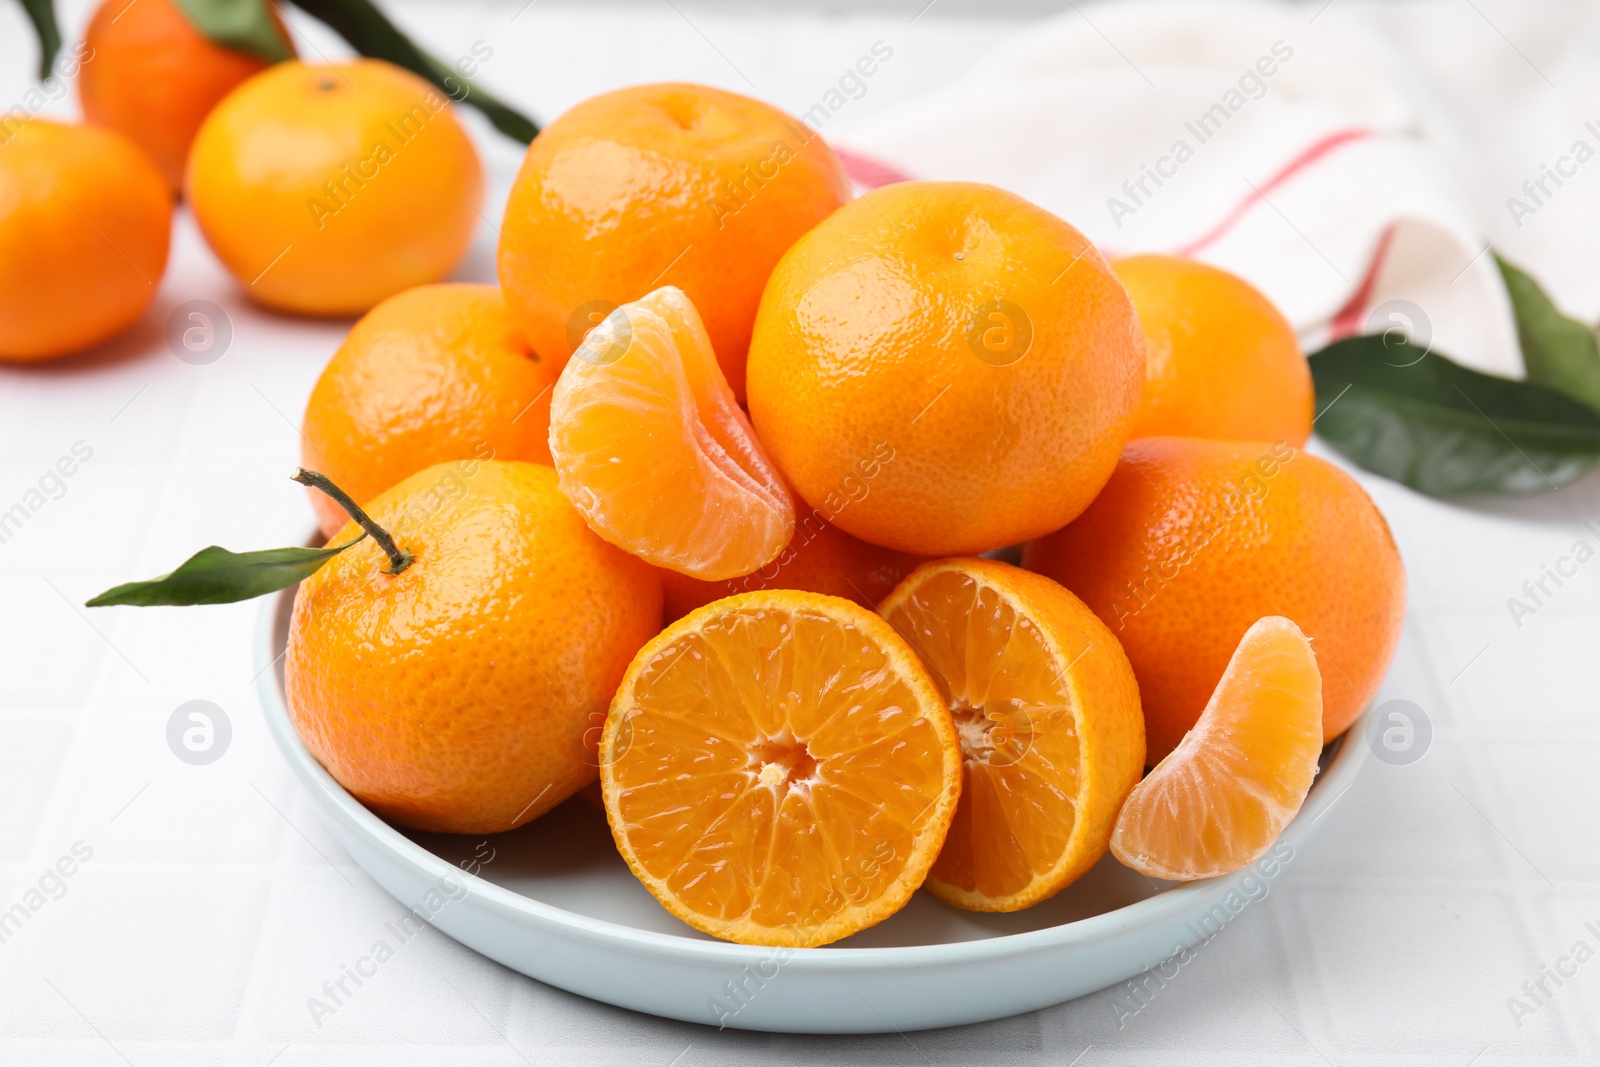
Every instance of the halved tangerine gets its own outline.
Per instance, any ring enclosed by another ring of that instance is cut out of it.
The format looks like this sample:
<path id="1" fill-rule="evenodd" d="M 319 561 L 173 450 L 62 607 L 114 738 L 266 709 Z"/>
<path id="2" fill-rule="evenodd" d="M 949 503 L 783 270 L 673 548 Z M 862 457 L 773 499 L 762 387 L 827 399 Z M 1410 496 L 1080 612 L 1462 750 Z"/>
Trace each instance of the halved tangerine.
<path id="1" fill-rule="evenodd" d="M 1012 911 L 1045 900 L 1081 876 L 1105 854 L 1118 808 L 1140 777 L 1145 757 L 1143 721 L 1133 670 L 1114 635 L 1083 602 L 1054 581 L 995 560 L 960 558 L 922 564 L 885 601 L 879 610 L 923 658 L 954 718 L 962 749 L 964 777 L 960 805 L 926 888 L 946 902 L 969 910 Z"/>
<path id="2" fill-rule="evenodd" d="M 618 307 L 587 335 L 564 369 L 553 391 L 549 445 L 562 490 L 599 536 L 649 562 L 699 579 L 719 580 L 745 575 L 773 560 L 790 540 L 794 525 L 793 501 L 722 374 L 698 311 L 679 289 L 663 286 L 635 302 Z"/>
<path id="3" fill-rule="evenodd" d="M 1315 778 L 1322 745 L 1322 679 L 1309 641 L 1292 621 L 1279 616 L 1267 616 L 1253 624 L 1241 640 L 1202 715 L 1177 746 L 1135 788 L 1124 805 L 1110 840 L 1113 853 L 1125 864 L 1153 878 L 1188 880 L 1222 875 L 1244 868 L 1265 852 L 1299 810 Z"/>
<path id="4" fill-rule="evenodd" d="M 898 911 L 922 883 L 944 840 L 961 789 L 959 750 L 950 714 L 917 655 L 881 617 L 842 598 L 790 590 L 743 593 L 703 606 L 671 625 L 639 651 L 615 695 L 600 746 L 600 769 L 605 808 L 619 851 L 641 882 L 679 919 L 713 936 L 748 944 L 803 947 L 825 944 L 867 927 Z"/>

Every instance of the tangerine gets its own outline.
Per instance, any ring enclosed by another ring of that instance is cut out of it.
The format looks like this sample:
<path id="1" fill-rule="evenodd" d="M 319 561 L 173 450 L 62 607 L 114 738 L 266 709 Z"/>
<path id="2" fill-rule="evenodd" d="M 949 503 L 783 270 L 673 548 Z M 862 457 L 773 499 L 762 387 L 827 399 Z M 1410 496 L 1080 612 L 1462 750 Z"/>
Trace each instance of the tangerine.
<path id="1" fill-rule="evenodd" d="M 1338 467 L 1288 445 L 1160 437 L 1131 441 L 1104 491 L 1076 522 L 1026 547 L 1023 565 L 1058 580 L 1084 600 L 1120 639 L 1138 678 L 1150 755 L 1159 759 L 1174 749 L 1199 718 L 1245 632 L 1264 615 L 1286 616 L 1311 640 L 1322 672 L 1323 738 L 1329 741 L 1344 731 L 1373 697 L 1397 646 L 1405 607 L 1405 572 L 1385 519 L 1360 485 Z"/>
<path id="2" fill-rule="evenodd" d="M 668 911 L 698 930 L 739 943 L 803 947 L 827 944 L 898 912 L 922 883 L 943 842 L 961 789 L 959 749 L 949 711 L 916 654 L 882 618 L 850 601 L 801 591 L 766 590 L 736 595 L 703 607 L 667 627 L 637 654 L 617 690 L 600 744 L 600 773 L 606 811 L 619 851 L 637 877 Z"/>
<path id="3" fill-rule="evenodd" d="M 973 554 L 1046 534 L 1078 516 L 1108 479 L 1133 422 L 1144 374 L 1143 341 L 1132 304 L 1100 255 L 1078 230 L 1042 209 L 994 187 L 960 182 L 907 182 L 879 189 L 856 200 L 807 233 L 784 255 L 765 290 L 751 343 L 748 371 L 749 408 L 755 428 L 791 487 L 812 506 L 820 506 L 885 447 L 895 457 L 876 473 L 865 496 L 833 519 L 846 533 L 876 544 L 919 555 Z"/>
<path id="4" fill-rule="evenodd" d="M 370 538 L 339 553 L 301 584 L 294 599 L 284 669 L 290 719 L 311 752 L 353 796 L 385 818 L 419 830 L 478 834 L 510 830 L 548 810 L 595 778 L 597 762 L 584 746 L 592 709 L 608 702 L 635 652 L 658 630 L 661 606 L 659 584 L 648 566 L 596 538 L 560 492 L 553 469 L 533 463 L 485 461 L 463 480 L 452 463 L 426 468 L 378 495 L 367 510 L 413 560 L 399 571 Z M 356 539 L 361 530 L 352 522 L 334 536 L 340 542 Z"/>
<path id="5" fill-rule="evenodd" d="M 1257 621 L 1245 633 L 1201 716 L 1179 745 L 1133 788 L 1117 819 L 1109 844 L 1120 861 L 1150 877 L 1177 880 L 1214 877 L 1242 869 L 1265 853 L 1300 808 L 1316 776 L 1322 744 L 1322 679 L 1309 641 L 1290 620 L 1270 615 Z"/>
<path id="6" fill-rule="evenodd" d="M 361 505 L 414 472 L 448 460 L 522 460 L 547 463 L 550 397 L 555 378 L 554 366 L 534 354 L 511 323 L 497 285 L 441 284 L 409 289 L 382 302 L 356 323 L 319 377 L 309 398 L 302 425 L 302 465 L 328 473 Z M 347 521 L 346 513 L 324 493 L 312 491 L 310 497 L 324 535 L 332 537 Z"/>
<path id="7" fill-rule="evenodd" d="M 30 118 L 14 130 L 0 124 L 0 362 L 31 362 L 55 358 L 102 343 L 134 323 L 154 298 L 168 259 L 173 199 L 157 167 L 130 141 L 109 129 Z"/>
<path id="8" fill-rule="evenodd" d="M 530 145 L 506 206 L 497 262 L 511 307 L 536 350 L 560 364 L 612 309 L 668 284 L 682 290 L 699 310 L 724 374 L 736 398 L 744 398 L 745 361 L 753 320 L 769 274 L 789 245 L 849 198 L 851 188 L 837 157 L 817 133 L 778 109 L 748 97 L 700 85 L 668 83 L 635 86 L 592 97 L 567 111 L 544 129 Z"/>
<path id="9" fill-rule="evenodd" d="M 1266 297 L 1242 278 L 1197 261 L 1152 253 L 1114 260 L 1110 266 L 1134 302 L 1145 338 L 1147 383 L 1131 437 L 1186 436 L 1229 440 L 1282 441 L 1299 448 L 1310 437 L 1315 395 L 1310 370 L 1291 325 Z"/>
<path id="10" fill-rule="evenodd" d="M 789 541 L 795 524 L 793 503 L 724 378 L 697 310 L 680 290 L 666 286 L 616 310 L 584 342 L 559 375 L 551 407 L 549 447 L 565 493 L 599 535 L 649 562 L 696 578 L 718 580 L 749 574 L 774 559 Z"/>
<path id="11" fill-rule="evenodd" d="M 116 130 L 134 142 L 152 158 L 175 194 L 180 189 L 190 144 L 209 111 L 238 84 L 271 65 L 266 59 L 215 43 L 193 25 L 174 0 L 107 0 L 95 9 L 85 32 L 85 44 L 93 60 L 84 64 L 77 85 L 80 103 L 87 121 Z M 294 55 L 294 46 L 273 4 L 265 5 L 287 54 Z"/>
<path id="12" fill-rule="evenodd" d="M 949 832 L 925 885 L 934 895 L 957 907 L 985 911 L 1015 911 L 1048 898 L 1086 873 L 1107 851 L 1116 814 L 1142 773 L 1145 759 L 1144 728 L 1133 671 L 1117 640 L 1083 602 L 1055 582 L 1005 563 L 986 559 L 953 559 L 923 564 L 896 588 L 879 610 L 923 658 L 954 718 L 963 758 L 962 796 Z"/>
<path id="13" fill-rule="evenodd" d="M 398 291 L 443 279 L 463 257 L 479 216 L 483 175 L 476 151 L 440 90 L 406 70 L 380 60 L 354 59 L 333 64 L 281 63 L 243 82 L 209 113 L 192 143 L 184 189 L 206 242 L 251 297 L 271 308 L 308 315 L 359 315 Z"/>
<path id="14" fill-rule="evenodd" d="M 763 589 L 794 589 L 840 597 L 872 609 L 921 562 L 921 558 L 861 541 L 824 521 L 819 510 L 815 510 L 798 518 L 790 542 L 769 564 L 745 576 L 719 581 L 704 581 L 669 570 L 661 570 L 666 617 L 670 622 L 707 603 L 741 592 Z"/>

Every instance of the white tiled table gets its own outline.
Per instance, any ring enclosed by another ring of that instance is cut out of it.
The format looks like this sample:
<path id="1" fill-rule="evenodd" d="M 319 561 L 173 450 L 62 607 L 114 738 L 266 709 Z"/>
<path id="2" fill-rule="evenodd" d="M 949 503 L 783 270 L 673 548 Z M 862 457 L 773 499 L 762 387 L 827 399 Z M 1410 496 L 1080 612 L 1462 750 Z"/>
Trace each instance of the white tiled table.
<path id="1" fill-rule="evenodd" d="M 1396 532 L 1411 576 L 1411 607 L 1399 656 L 1382 696 L 1416 701 L 1433 723 L 1432 748 L 1411 767 L 1372 762 L 1283 877 L 1151 1002 L 1118 1026 L 1126 988 L 991 1025 L 899 1036 L 810 1039 L 725 1032 L 653 1019 L 589 1002 L 505 971 L 428 929 L 411 940 L 333 1016 L 314 1022 L 305 1004 L 402 911 L 333 844 L 266 737 L 253 697 L 250 646 L 257 606 L 86 613 L 75 605 L 113 582 L 160 572 L 206 543 L 248 548 L 297 542 L 311 527 L 301 490 L 285 477 L 298 456 L 296 425 L 312 381 L 346 326 L 278 318 L 246 304 L 180 216 L 174 255 L 154 311 L 132 333 L 90 356 L 52 367 L 0 371 L 0 511 L 81 441 L 93 455 L 0 551 L 0 910 L 44 884 L 44 903 L 0 945 L 0 1062 L 22 1064 L 509 1064 L 986 1063 L 1005 1064 L 1475 1064 L 1600 1062 L 1600 960 L 1586 963 L 1534 1014 L 1515 1021 L 1506 1002 L 1581 939 L 1599 950 L 1600 813 L 1600 561 L 1587 564 L 1519 628 L 1505 602 L 1586 533 L 1579 522 L 1600 516 L 1600 475 L 1538 500 L 1445 505 L 1363 475 Z M 1018 24 L 973 19 L 972 4 L 909 21 L 922 2 L 829 19 L 766 4 L 753 9 L 534 5 L 429 2 L 399 6 L 400 17 L 443 55 L 491 43 L 486 80 L 546 118 L 593 92 L 631 81 L 687 77 L 749 91 L 732 65 L 756 75 L 761 96 L 801 109 L 874 39 L 892 39 L 897 55 L 858 105 L 862 115 L 942 82 Z M 1562 149 L 1574 117 L 1600 117 L 1595 70 L 1600 18 L 1580 8 L 1451 0 L 1390 10 L 1342 0 L 1323 18 L 1368 21 L 1397 34 L 1433 107 L 1452 118 L 1490 238 L 1543 276 L 1571 311 L 1600 314 L 1600 169 L 1584 175 L 1521 231 L 1511 228 L 1502 201 Z M 228 309 L 235 339 L 221 362 L 192 367 L 169 354 L 162 329 L 173 306 L 200 297 Z M 169 714 L 196 697 L 224 707 L 234 733 L 225 757 L 200 768 L 176 760 L 164 739 Z M 16 6 L 0 3 L 0 102 L 21 98 L 33 57 Z M 520 154 L 474 120 L 500 199 Z M 494 234 L 484 226 L 461 277 L 492 279 Z M 59 883 L 44 874 L 75 847 L 92 855 Z M 65 4 L 68 28 L 82 26 L 84 6 Z"/>

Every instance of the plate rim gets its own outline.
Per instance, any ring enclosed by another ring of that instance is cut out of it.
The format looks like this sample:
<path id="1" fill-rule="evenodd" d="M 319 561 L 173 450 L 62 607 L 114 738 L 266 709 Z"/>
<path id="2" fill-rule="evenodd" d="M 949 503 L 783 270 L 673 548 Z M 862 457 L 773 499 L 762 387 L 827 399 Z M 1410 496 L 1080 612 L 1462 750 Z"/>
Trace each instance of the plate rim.
<path id="1" fill-rule="evenodd" d="M 655 955 L 688 962 L 725 964 L 735 968 L 769 959 L 775 948 L 650 931 L 577 913 L 516 892 L 457 867 L 396 830 L 350 795 L 309 752 L 290 720 L 274 641 L 279 619 L 291 610 L 297 585 L 266 597 L 258 616 L 255 642 L 256 690 L 270 732 L 297 777 L 323 809 L 351 830 L 385 847 L 392 858 L 405 863 L 430 883 L 452 877 L 486 903 L 516 912 L 578 940 L 650 950 Z M 1224 895 L 1240 871 L 1218 877 L 1177 884 L 1158 893 L 1107 912 L 1040 929 L 951 942 L 902 946 L 794 948 L 784 969 L 823 973 L 977 964 L 1104 941 L 1191 911 L 1201 898 Z M 1365 721 L 1365 712 L 1343 733 L 1305 803 L 1277 840 L 1296 848 L 1308 838 L 1317 821 L 1346 792 L 1366 761 L 1366 746 L 1350 743 Z"/>

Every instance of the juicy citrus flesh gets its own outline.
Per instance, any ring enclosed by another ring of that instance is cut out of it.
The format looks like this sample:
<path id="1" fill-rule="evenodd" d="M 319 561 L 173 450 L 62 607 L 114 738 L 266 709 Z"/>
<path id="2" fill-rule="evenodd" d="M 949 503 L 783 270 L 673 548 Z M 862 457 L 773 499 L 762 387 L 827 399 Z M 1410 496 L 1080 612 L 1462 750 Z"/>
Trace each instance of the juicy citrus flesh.
<path id="1" fill-rule="evenodd" d="M 478 461 L 494 459 L 549 463 L 548 432 L 550 398 L 556 375 L 554 365 L 535 354 L 512 326 L 497 285 L 445 284 L 415 287 L 388 299 L 358 321 L 322 372 L 310 395 L 302 425 L 302 464 L 327 474 L 360 505 L 415 472 L 445 461 L 461 461 L 461 473 L 469 476 Z M 307 490 L 324 535 L 332 537 L 349 519 L 340 506 L 320 491 Z"/>
<path id="2" fill-rule="evenodd" d="M 1246 630 L 1263 615 L 1290 617 L 1310 637 L 1323 671 L 1324 741 L 1346 730 L 1374 696 L 1397 646 L 1405 608 L 1406 571 L 1383 515 L 1359 483 L 1335 465 L 1284 443 L 1232 442 L 1157 436 L 1129 442 L 1113 475 L 1092 505 L 1072 524 L 1025 547 L 1023 566 L 1054 578 L 1082 598 L 1118 636 L 1138 677 L 1151 760 L 1171 752 L 1200 715 Z"/>
<path id="3" fill-rule="evenodd" d="M 534 349 L 560 365 L 583 339 L 572 323 L 590 311 L 635 301 L 664 283 L 682 288 L 699 308 L 730 386 L 741 401 L 751 329 L 767 278 L 787 248 L 851 197 L 851 186 L 835 153 L 811 127 L 760 100 L 702 85 L 663 82 L 629 87 L 584 100 L 550 122 L 530 146 L 506 203 L 498 257 L 499 277 Z"/>
<path id="4" fill-rule="evenodd" d="M 795 589 L 841 597 L 872 609 L 924 559 L 859 540 L 829 524 L 814 510 L 796 518 L 795 530 L 787 546 L 770 563 L 745 576 L 717 581 L 703 581 L 668 570 L 661 570 L 666 618 L 672 621 L 701 606 L 730 595 L 764 589 Z"/>
<path id="5" fill-rule="evenodd" d="M 453 462 L 426 468 L 376 497 L 368 511 L 415 559 L 396 575 L 371 537 L 343 551 L 305 580 L 296 592 L 285 660 L 285 687 L 291 718 L 309 750 L 346 790 L 386 819 L 424 831 L 485 834 L 513 829 L 551 808 L 597 777 L 596 726 L 632 656 L 660 627 L 660 586 L 649 567 L 594 536 L 558 490 L 553 469 L 532 463 L 485 461 L 464 476 Z M 354 540 L 360 532 L 353 522 L 336 535 L 335 544 Z"/>
<path id="6" fill-rule="evenodd" d="M 1119 259 L 1110 264 L 1136 307 L 1146 343 L 1146 384 L 1131 437 L 1174 435 L 1230 440 L 1284 441 L 1298 448 L 1310 436 L 1315 394 L 1310 372 L 1292 325 L 1262 293 L 1235 275 L 1197 261 L 1153 253 Z"/>
<path id="7" fill-rule="evenodd" d="M 1075 881 L 1105 854 L 1115 814 L 1145 765 L 1143 724 L 1133 672 L 1114 637 L 1081 601 L 1052 581 L 997 561 L 959 559 L 925 564 L 904 581 L 881 607 L 884 615 L 923 658 L 953 715 L 963 754 L 963 793 L 946 841 L 926 884 L 932 893 L 951 904 L 972 910 L 1011 911 L 1039 902 Z"/>
<path id="8" fill-rule="evenodd" d="M 794 504 L 723 377 L 698 312 L 681 291 L 666 286 L 614 312 L 588 336 L 561 373 L 552 399 L 549 447 L 564 492 L 600 536 L 651 563 L 697 578 L 716 580 L 746 575 L 775 558 L 789 541 L 794 527 Z"/>
<path id="9" fill-rule="evenodd" d="M 921 884 L 943 841 L 960 792 L 959 751 L 950 714 L 916 655 L 882 618 L 845 599 L 780 589 L 742 594 L 705 606 L 668 627 L 639 652 L 617 691 L 601 742 L 600 767 L 606 811 L 618 848 L 640 881 L 679 919 L 713 936 L 748 944 L 814 946 L 842 938 L 897 912 Z"/>
<path id="10" fill-rule="evenodd" d="M 106 341 L 135 322 L 154 298 L 167 262 L 173 207 L 172 196 L 157 168 L 130 142 L 115 132 L 95 126 L 66 124 L 35 117 L 9 126 L 0 123 L 0 362 L 29 362 L 57 358 Z"/>
<path id="11" fill-rule="evenodd" d="M 756 319 L 747 367 L 748 403 L 753 423 L 790 487 L 813 507 L 863 484 L 866 491 L 832 519 L 847 532 L 866 541 L 924 556 L 975 554 L 1049 533 L 1078 516 L 1109 477 L 1133 424 L 1145 373 L 1143 342 L 1132 303 L 1086 236 L 1042 208 L 995 187 L 963 182 L 908 182 L 880 188 L 846 205 L 794 243 L 771 275 Z M 862 469 L 879 455 L 892 456 L 867 480 Z"/>
<path id="12" fill-rule="evenodd" d="M 1264 853 L 1298 812 L 1316 776 L 1322 744 L 1322 679 L 1309 641 L 1289 619 L 1270 615 L 1259 620 L 1244 635 L 1203 714 L 1181 743 L 1136 786 L 1123 807 L 1111 838 L 1111 848 L 1121 862 L 1151 877 L 1179 880 L 1213 877 L 1242 869 Z"/>
<path id="13" fill-rule="evenodd" d="M 251 298 L 278 310 L 307 315 L 340 316 L 360 314 L 403 289 L 443 280 L 464 256 L 479 218 L 484 176 L 477 152 L 446 96 L 428 81 L 383 60 L 356 58 L 333 63 L 281 62 L 242 83 L 207 115 L 192 143 L 185 173 L 185 196 L 208 245 Z"/>

